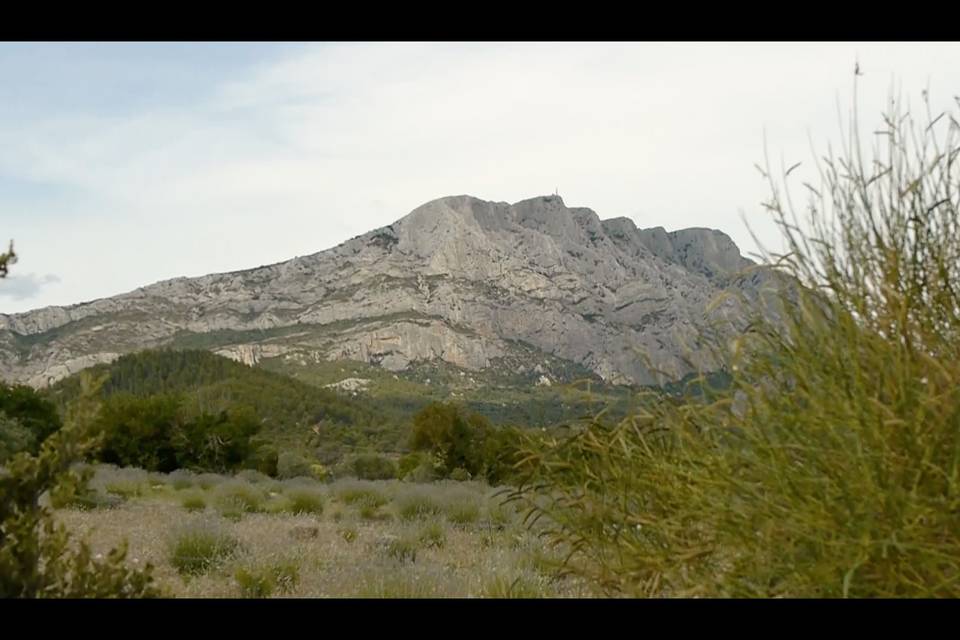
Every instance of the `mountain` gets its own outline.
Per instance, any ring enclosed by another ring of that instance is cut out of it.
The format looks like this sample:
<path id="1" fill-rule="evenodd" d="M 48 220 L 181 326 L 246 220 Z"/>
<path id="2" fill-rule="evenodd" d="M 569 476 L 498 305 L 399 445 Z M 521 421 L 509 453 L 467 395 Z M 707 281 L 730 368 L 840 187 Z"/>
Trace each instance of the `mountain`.
<path id="1" fill-rule="evenodd" d="M 628 218 L 601 219 L 591 209 L 567 207 L 559 196 L 536 197 L 512 205 L 456 195 L 428 202 L 394 223 L 315 254 L 249 270 L 164 281 L 122 295 L 67 307 L 52 307 L 0 317 L 0 377 L 43 387 L 76 371 L 139 350 L 162 347 L 206 349 L 252 365 L 267 362 L 297 368 L 342 359 L 377 365 L 401 374 L 425 363 L 441 363 L 464 372 L 527 373 L 543 385 L 566 372 L 587 372 L 609 383 L 652 384 L 663 382 L 638 354 L 647 354 L 650 365 L 676 380 L 698 367 L 711 368 L 710 354 L 697 350 L 697 332 L 707 321 L 707 305 L 731 283 L 750 294 L 760 287 L 761 277 L 733 278 L 737 272 L 752 265 L 724 232 L 708 229 L 640 229 Z M 739 314 L 732 300 L 710 311 L 714 314 Z"/>

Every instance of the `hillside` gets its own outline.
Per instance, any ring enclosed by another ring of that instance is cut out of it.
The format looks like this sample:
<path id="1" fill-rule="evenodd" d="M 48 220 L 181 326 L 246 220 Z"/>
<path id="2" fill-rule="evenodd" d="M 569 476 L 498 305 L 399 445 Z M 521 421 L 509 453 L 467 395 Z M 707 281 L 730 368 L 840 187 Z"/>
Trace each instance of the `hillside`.
<path id="1" fill-rule="evenodd" d="M 398 221 L 320 253 L 245 271 L 166 281 L 100 301 L 0 316 L 0 377 L 43 387 L 91 365 L 111 361 L 123 354 L 160 347 L 206 349 L 252 365 L 280 359 L 284 366 L 307 370 L 328 361 L 353 360 L 405 375 L 422 365 L 444 363 L 467 375 L 491 373 L 496 377 L 528 376 L 535 382 L 567 382 L 587 376 L 613 384 L 661 384 L 715 364 L 698 346 L 698 331 L 712 319 L 740 314 L 732 300 L 707 313 L 707 304 L 729 285 L 754 296 L 763 282 L 759 274 L 737 279 L 737 272 L 751 265 L 725 233 L 707 229 L 638 229 L 629 218 L 602 220 L 589 208 L 568 208 L 558 196 L 534 198 L 511 205 L 457 195 L 426 203 Z"/>

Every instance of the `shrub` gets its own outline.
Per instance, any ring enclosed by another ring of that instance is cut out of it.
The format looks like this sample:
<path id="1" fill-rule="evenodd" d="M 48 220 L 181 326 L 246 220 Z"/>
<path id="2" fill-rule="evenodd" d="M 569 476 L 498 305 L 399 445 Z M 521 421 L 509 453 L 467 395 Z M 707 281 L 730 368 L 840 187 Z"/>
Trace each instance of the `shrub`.
<path id="1" fill-rule="evenodd" d="M 416 540 L 405 538 L 399 538 L 388 541 L 385 545 L 385 551 L 387 556 L 402 563 L 407 562 L 415 563 L 418 550 L 418 544 Z"/>
<path id="2" fill-rule="evenodd" d="M 295 514 L 322 514 L 324 506 L 324 499 L 323 495 L 320 491 L 305 489 L 289 490 L 285 495 L 286 499 L 284 510 Z"/>
<path id="3" fill-rule="evenodd" d="M 393 479 L 397 477 L 397 465 L 391 460 L 382 456 L 372 455 L 361 455 L 354 459 L 353 464 L 353 470 L 358 478 L 368 480 L 380 480 Z"/>
<path id="4" fill-rule="evenodd" d="M 198 492 L 197 492 L 182 496 L 181 503 L 182 507 L 189 512 L 202 511 L 206 509 L 206 499 L 204 495 Z"/>
<path id="5" fill-rule="evenodd" d="M 467 481 L 471 479 L 471 474 L 465 468 L 459 467 L 452 470 L 450 474 L 450 479 L 456 481 Z"/>
<path id="6" fill-rule="evenodd" d="M 180 469 L 170 473 L 167 477 L 169 483 L 175 490 L 183 490 L 193 487 L 196 477 L 194 473 L 187 470 Z"/>
<path id="7" fill-rule="evenodd" d="M 442 508 L 438 503 L 425 493 L 412 493 L 397 499 L 398 513 L 403 520 L 423 519 L 437 515 L 442 512 Z"/>
<path id="8" fill-rule="evenodd" d="M 385 505 L 388 501 L 382 493 L 371 487 L 349 485 L 340 489 L 337 493 L 338 499 L 345 504 L 352 505 L 371 506 L 375 508 Z"/>
<path id="9" fill-rule="evenodd" d="M 86 429 L 98 408 L 93 398 L 102 383 L 87 374 L 80 377 L 81 395 L 68 413 L 65 426 L 48 425 L 49 434 L 40 445 L 35 456 L 25 451 L 17 454 L 0 469 L 0 598 L 66 598 L 153 597 L 161 594 L 153 585 L 152 566 L 148 564 L 143 570 L 131 570 L 125 566 L 126 545 L 110 550 L 104 559 L 95 558 L 86 542 L 74 543 L 63 525 L 56 525 L 49 509 L 41 504 L 40 497 L 43 493 L 83 495 L 90 477 L 89 469 L 78 471 L 70 467 L 95 447 Z"/>
<path id="10" fill-rule="evenodd" d="M 219 565 L 239 549 L 239 541 L 214 525 L 207 523 L 187 525 L 174 533 L 169 546 L 169 559 L 172 566 L 182 575 L 195 576 L 206 572 Z"/>
<path id="11" fill-rule="evenodd" d="M 418 542 L 425 548 L 442 549 L 446 542 L 446 533 L 441 523 L 434 521 L 424 526 L 420 531 L 418 535 Z"/>
<path id="12" fill-rule="evenodd" d="M 522 575 L 519 575 L 512 579 L 501 576 L 496 576 L 486 581 L 483 587 L 483 596 L 488 598 L 501 599 L 530 599 L 547 597 L 547 593 L 539 583 Z"/>
<path id="13" fill-rule="evenodd" d="M 235 480 L 223 483 L 216 488 L 215 498 L 217 503 L 226 507 L 234 507 L 245 513 L 252 513 L 261 510 L 265 497 L 261 490 L 243 481 Z"/>
<path id="14" fill-rule="evenodd" d="M 298 477 L 312 477 L 311 463 L 306 458 L 299 454 L 292 452 L 286 451 L 279 454 L 277 468 L 277 477 L 283 479 L 288 479 Z"/>
<path id="15" fill-rule="evenodd" d="M 477 521 L 480 516 L 480 505 L 475 499 L 469 498 L 449 502 L 445 508 L 447 518 L 452 524 L 462 525 L 471 524 Z"/>
<path id="16" fill-rule="evenodd" d="M 406 479 L 410 474 L 426 460 L 428 459 L 428 456 L 422 452 L 411 452 L 413 453 L 406 454 L 399 459 L 398 465 L 397 476 L 402 479 Z"/>
<path id="17" fill-rule="evenodd" d="M 765 254 L 766 268 L 748 275 L 778 285 L 758 300 L 738 300 L 753 316 L 737 337 L 721 331 L 702 337 L 731 376 L 730 386 L 694 402 L 665 397 L 651 398 L 643 412 L 613 426 L 596 421 L 566 442 L 528 440 L 531 466 L 524 469 L 525 488 L 518 493 L 549 526 L 552 538 L 577 550 L 571 567 L 611 591 L 633 594 L 789 597 L 960 597 L 960 518 L 957 462 L 960 458 L 960 258 L 959 146 L 956 140 L 956 117 L 937 117 L 917 125 L 894 104 L 875 140 L 883 147 L 864 162 L 856 123 L 840 159 L 830 154 L 818 167 L 823 180 L 818 189 L 809 185 L 805 223 L 795 213 L 788 188 L 770 178 L 772 197 L 765 205 L 782 228 L 787 254 Z"/>
<path id="18" fill-rule="evenodd" d="M 234 575 L 242 596 L 248 598 L 268 598 L 276 591 L 283 593 L 290 593 L 295 589 L 299 581 L 299 565 L 293 560 L 283 560 L 270 564 L 239 568 Z"/>

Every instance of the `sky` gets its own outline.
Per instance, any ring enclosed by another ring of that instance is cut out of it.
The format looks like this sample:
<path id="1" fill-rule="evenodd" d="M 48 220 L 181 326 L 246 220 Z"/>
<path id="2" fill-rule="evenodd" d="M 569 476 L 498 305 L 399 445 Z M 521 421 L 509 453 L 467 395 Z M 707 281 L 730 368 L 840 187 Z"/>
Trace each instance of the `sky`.
<path id="1" fill-rule="evenodd" d="M 20 259 L 0 286 L 0 314 L 77 303 L 122 293 L 165 279 L 250 268 L 317 252 L 401 218 L 422 203 L 444 196 L 467 194 L 488 200 L 513 202 L 558 191 L 568 206 L 590 207 L 602 218 L 627 216 L 642 228 L 712 227 L 728 233 L 747 255 L 757 250 L 750 229 L 767 247 L 778 248 L 780 235 L 760 204 L 770 193 L 757 168 L 767 153 L 774 168 L 803 163 L 796 176 L 813 171 L 812 156 L 839 140 L 840 120 L 853 106 L 853 64 L 859 63 L 858 99 L 860 120 L 878 124 L 892 89 L 913 105 L 928 88 L 934 108 L 949 108 L 958 88 L 959 43 L 295 43 L 0 43 L 0 243 L 13 238 Z"/>

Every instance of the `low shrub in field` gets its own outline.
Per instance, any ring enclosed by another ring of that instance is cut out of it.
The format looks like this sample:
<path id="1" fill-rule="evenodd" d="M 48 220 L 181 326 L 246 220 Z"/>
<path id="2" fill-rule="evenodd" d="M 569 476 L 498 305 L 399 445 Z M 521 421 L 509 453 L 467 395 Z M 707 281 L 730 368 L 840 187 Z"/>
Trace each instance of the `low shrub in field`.
<path id="1" fill-rule="evenodd" d="M 483 586 L 483 596 L 488 598 L 501 599 L 526 599 L 543 598 L 549 595 L 541 584 L 532 579 L 520 575 L 511 579 L 503 576 L 496 576 L 486 581 Z"/>
<path id="2" fill-rule="evenodd" d="M 448 521 L 457 525 L 465 525 L 474 523 L 479 519 L 481 509 L 478 501 L 472 497 L 449 502 L 444 508 Z"/>
<path id="3" fill-rule="evenodd" d="M 400 497 L 397 501 L 398 513 L 401 519 L 407 520 L 422 519 L 438 515 L 442 512 L 442 506 L 436 501 L 428 495 L 424 493 L 413 493 Z"/>
<path id="4" fill-rule="evenodd" d="M 472 476 L 465 468 L 459 467 L 452 470 L 449 476 L 451 480 L 458 481 L 469 481 Z"/>
<path id="5" fill-rule="evenodd" d="M 286 492 L 283 510 L 295 514 L 322 514 L 324 506 L 324 497 L 322 492 L 316 490 L 302 489 L 295 489 Z"/>
<path id="6" fill-rule="evenodd" d="M 201 511 L 205 510 L 207 504 L 205 496 L 198 492 L 194 492 L 182 497 L 181 502 L 182 507 L 189 512 Z"/>
<path id="7" fill-rule="evenodd" d="M 351 543 L 355 541 L 358 534 L 356 529 L 352 527 L 346 527 L 339 530 L 338 532 L 340 535 L 346 542 Z"/>
<path id="8" fill-rule="evenodd" d="M 261 510 L 266 497 L 261 489 L 242 481 L 235 480 L 224 483 L 217 487 L 215 497 L 218 505 L 233 506 L 245 513 L 252 513 Z"/>
<path id="9" fill-rule="evenodd" d="M 272 480 L 269 476 L 257 470 L 247 469 L 238 472 L 235 476 L 235 478 L 252 484 L 265 483 Z"/>
<path id="10" fill-rule="evenodd" d="M 418 542 L 425 548 L 441 549 L 445 546 L 446 540 L 446 533 L 441 523 L 434 521 L 424 526 L 418 533 Z"/>
<path id="11" fill-rule="evenodd" d="M 388 500 L 382 493 L 371 487 L 348 485 L 339 489 L 336 494 L 338 499 L 345 504 L 350 505 L 370 506 L 376 508 L 386 504 Z"/>
<path id="12" fill-rule="evenodd" d="M 183 490 L 192 488 L 197 480 L 196 474 L 190 471 L 179 469 L 181 470 L 176 470 L 167 475 L 167 483 L 175 489 L 178 490 Z"/>
<path id="13" fill-rule="evenodd" d="M 235 579 L 243 597 L 250 598 L 268 598 L 276 592 L 284 594 L 292 592 L 300 581 L 299 564 L 294 560 L 287 559 L 266 564 L 242 567 L 235 572 Z"/>
<path id="14" fill-rule="evenodd" d="M 387 556 L 399 562 L 410 562 L 412 563 L 416 561 L 419 545 L 416 540 L 408 538 L 399 538 L 388 541 L 385 546 L 385 551 Z"/>
<path id="15" fill-rule="evenodd" d="M 217 486 L 224 482 L 227 479 L 221 475 L 213 473 L 204 473 L 196 475 L 193 479 L 194 483 L 201 488 L 206 490 Z M 171 472 L 171 475 L 178 472 Z"/>
<path id="16" fill-rule="evenodd" d="M 371 454 L 358 456 L 353 462 L 353 470 L 358 478 L 368 480 L 382 480 L 393 479 L 397 477 L 397 465 L 391 460 L 385 457 Z"/>
<path id="17" fill-rule="evenodd" d="M 202 574 L 217 566 L 236 552 L 239 547 L 239 541 L 221 529 L 208 523 L 198 523 L 175 531 L 169 545 L 169 562 L 182 575 L 193 576 Z"/>
<path id="18" fill-rule="evenodd" d="M 118 480 L 105 484 L 104 489 L 109 494 L 118 496 L 122 498 L 127 499 L 140 496 L 143 492 L 142 485 L 138 483 Z"/>
<path id="19" fill-rule="evenodd" d="M 313 473 L 311 467 L 312 462 L 300 454 L 294 452 L 286 451 L 279 454 L 277 466 L 277 477 L 281 479 L 289 479 L 299 477 L 312 477 Z"/>

